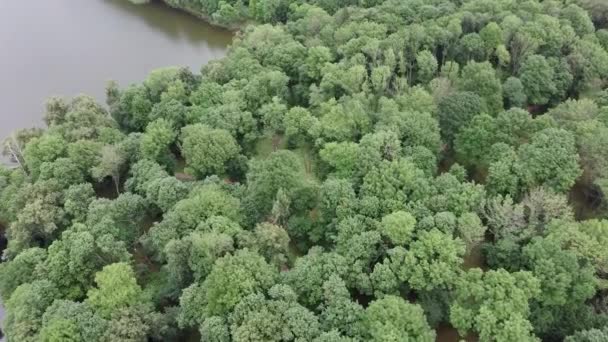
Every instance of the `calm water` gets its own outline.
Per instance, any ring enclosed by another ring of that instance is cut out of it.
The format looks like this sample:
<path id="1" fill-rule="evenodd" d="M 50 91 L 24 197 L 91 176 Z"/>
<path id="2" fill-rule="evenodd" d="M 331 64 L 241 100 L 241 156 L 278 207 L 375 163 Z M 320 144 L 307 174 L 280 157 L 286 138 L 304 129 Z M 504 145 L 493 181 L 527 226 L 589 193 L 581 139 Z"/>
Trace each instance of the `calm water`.
<path id="1" fill-rule="evenodd" d="M 106 80 L 115 79 L 123 86 L 143 80 L 149 71 L 159 67 L 174 65 L 185 65 L 198 72 L 201 66 L 211 60 L 223 56 L 231 39 L 231 33 L 212 27 L 193 17 L 158 3 L 142 6 L 133 5 L 126 0 L 0 0 L 0 122 L 0 137 L 4 137 L 16 129 L 41 125 L 45 99 L 51 95 L 72 96 L 82 93 L 90 94 L 105 103 L 104 90 Z"/>
<path id="2" fill-rule="evenodd" d="M 232 37 L 231 33 L 212 27 L 193 17 L 158 3 L 142 6 L 133 5 L 126 0 L 0 0 L 0 140 L 16 129 L 42 125 L 45 99 L 52 95 L 71 97 L 81 93 L 91 94 L 105 103 L 104 90 L 106 81 L 114 79 L 124 86 L 144 79 L 149 71 L 163 66 L 176 65 L 188 66 L 195 71 L 210 60 L 223 56 Z M 0 303 L 0 322 L 5 314 Z"/>

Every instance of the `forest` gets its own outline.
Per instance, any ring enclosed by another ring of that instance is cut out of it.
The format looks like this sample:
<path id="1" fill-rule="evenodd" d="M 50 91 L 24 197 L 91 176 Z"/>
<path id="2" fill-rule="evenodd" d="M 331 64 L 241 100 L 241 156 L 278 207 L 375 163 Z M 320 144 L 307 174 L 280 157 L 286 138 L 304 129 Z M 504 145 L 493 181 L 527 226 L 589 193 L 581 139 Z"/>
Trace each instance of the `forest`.
<path id="1" fill-rule="evenodd" d="M 453 329 L 462 341 L 526 342 L 531 341 L 608 342 L 608 1 L 597 0 L 165 0 L 169 4 L 239 28 L 226 57 L 203 66 L 199 72 L 176 66 L 154 70 L 141 84 L 122 85 L 110 81 L 106 89 L 107 105 L 85 95 L 70 99 L 50 98 L 46 104 L 45 129 L 22 129 L 3 142 L 3 153 L 15 167 L 0 167 L 0 227 L 8 241 L 0 268 L 0 296 L 7 312 L 3 328 L 7 342 L 120 341 L 285 342 L 433 342 L 444 329 Z"/>

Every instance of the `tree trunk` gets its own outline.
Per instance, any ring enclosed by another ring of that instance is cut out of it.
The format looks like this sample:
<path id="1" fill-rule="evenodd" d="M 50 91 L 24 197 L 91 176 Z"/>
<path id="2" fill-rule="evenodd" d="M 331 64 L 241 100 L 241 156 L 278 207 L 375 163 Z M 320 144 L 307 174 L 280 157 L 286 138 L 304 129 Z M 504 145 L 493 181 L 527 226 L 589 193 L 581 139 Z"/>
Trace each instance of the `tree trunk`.
<path id="1" fill-rule="evenodd" d="M 115 185 L 116 195 L 119 196 L 120 194 L 119 186 L 120 180 L 120 176 L 116 175 L 115 175 L 113 176 L 112 177 L 113 181 Z"/>
<path id="2" fill-rule="evenodd" d="M 22 161 L 23 155 L 23 154 L 19 145 L 17 141 L 15 141 L 14 137 L 11 136 L 9 141 L 5 143 L 5 147 L 9 154 L 11 159 L 18 164 L 21 169 L 29 176 L 29 174 Z"/>

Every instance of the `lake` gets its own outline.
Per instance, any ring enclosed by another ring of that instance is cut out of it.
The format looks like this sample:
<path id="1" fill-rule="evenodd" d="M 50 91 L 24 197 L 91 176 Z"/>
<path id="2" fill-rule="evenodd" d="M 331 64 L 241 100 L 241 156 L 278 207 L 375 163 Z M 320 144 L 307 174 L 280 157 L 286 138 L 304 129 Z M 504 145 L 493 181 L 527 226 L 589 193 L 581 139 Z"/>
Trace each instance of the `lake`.
<path id="1" fill-rule="evenodd" d="M 83 93 L 95 96 L 100 101 L 105 103 L 104 89 L 107 81 L 113 79 L 123 86 L 143 80 L 150 71 L 156 68 L 172 65 L 185 65 L 197 72 L 209 61 L 223 56 L 232 37 L 232 33 L 211 26 L 192 16 L 167 7 L 159 2 L 137 6 L 126 0 L 21 0 L 17 1 L 0 1 L 0 71 L 2 76 L 0 86 L 0 137 L 3 138 L 16 129 L 42 125 L 45 99 L 52 95 L 71 97 Z"/>
<path id="2" fill-rule="evenodd" d="M 95 96 L 100 102 L 105 103 L 105 85 L 108 80 L 116 80 L 123 86 L 143 80 L 150 71 L 157 68 L 172 65 L 188 66 L 197 73 L 208 61 L 224 56 L 233 33 L 213 27 L 194 17 L 167 7 L 159 2 L 140 6 L 134 5 L 126 0 L 27 0 L 11 1 L 0 1 L 0 78 L 0 140 L 17 129 L 43 125 L 42 121 L 45 99 L 53 95 L 71 97 L 83 93 Z M 5 314 L 0 304 L 0 321 Z"/>

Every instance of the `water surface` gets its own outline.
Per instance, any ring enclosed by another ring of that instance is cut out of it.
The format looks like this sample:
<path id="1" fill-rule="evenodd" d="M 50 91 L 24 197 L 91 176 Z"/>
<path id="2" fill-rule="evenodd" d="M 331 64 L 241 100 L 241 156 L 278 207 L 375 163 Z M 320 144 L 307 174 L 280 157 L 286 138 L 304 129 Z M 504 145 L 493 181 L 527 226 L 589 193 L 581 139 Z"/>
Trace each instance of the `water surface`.
<path id="1" fill-rule="evenodd" d="M 52 95 L 57 95 L 70 97 L 82 93 L 91 94 L 104 103 L 104 89 L 106 81 L 113 79 L 125 85 L 143 80 L 149 71 L 163 66 L 176 65 L 188 66 L 198 72 L 203 64 L 224 55 L 232 36 L 230 32 L 212 27 L 189 15 L 167 7 L 158 2 L 143 6 L 134 5 L 126 0 L 21 0 L 17 1 L 1 0 L 0 5 L 0 127 L 0 139 L 15 129 L 42 125 L 45 99 Z"/>

